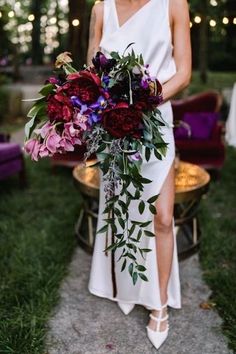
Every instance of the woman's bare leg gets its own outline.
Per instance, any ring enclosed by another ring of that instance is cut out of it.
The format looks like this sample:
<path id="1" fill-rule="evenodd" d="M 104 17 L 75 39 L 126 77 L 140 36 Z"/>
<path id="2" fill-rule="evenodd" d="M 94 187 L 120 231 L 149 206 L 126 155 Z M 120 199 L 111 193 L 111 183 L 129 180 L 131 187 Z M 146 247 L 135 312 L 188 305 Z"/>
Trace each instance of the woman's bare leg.
<path id="1" fill-rule="evenodd" d="M 163 185 L 159 196 L 156 203 L 157 213 L 154 220 L 155 225 L 156 243 L 157 264 L 159 277 L 160 296 L 162 305 L 167 302 L 167 288 L 171 270 L 173 255 L 174 244 L 173 233 L 173 212 L 175 192 L 175 176 L 174 163 L 173 163 Z M 152 320 L 150 320 L 149 327 L 155 330 L 157 324 Z M 160 330 L 164 330 L 166 326 L 166 320 L 161 325 Z M 152 311 L 153 315 L 156 316 L 158 315 L 158 311 Z M 167 313 L 164 309 L 162 318 Z"/>

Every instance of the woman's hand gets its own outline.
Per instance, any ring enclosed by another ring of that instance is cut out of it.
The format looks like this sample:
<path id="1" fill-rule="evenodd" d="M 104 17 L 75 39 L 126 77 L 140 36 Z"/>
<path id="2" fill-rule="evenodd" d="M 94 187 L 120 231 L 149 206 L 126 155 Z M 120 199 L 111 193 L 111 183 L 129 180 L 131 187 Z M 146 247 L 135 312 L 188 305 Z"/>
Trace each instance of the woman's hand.
<path id="1" fill-rule="evenodd" d="M 87 56 L 87 65 L 91 65 L 92 59 L 93 57 L 99 49 L 99 44 L 101 40 L 102 35 L 103 21 L 103 4 L 102 2 L 94 5 L 91 12 L 90 26 L 89 33 L 89 40 Z"/>
<path id="2" fill-rule="evenodd" d="M 169 80 L 163 84 L 163 97 L 164 101 L 168 100 L 189 85 L 191 79 L 192 63 L 190 32 L 190 25 L 189 10 L 187 0 L 170 0 L 170 9 L 169 7 L 170 15 L 170 23 L 172 31 L 173 53 L 177 71 L 175 75 Z"/>

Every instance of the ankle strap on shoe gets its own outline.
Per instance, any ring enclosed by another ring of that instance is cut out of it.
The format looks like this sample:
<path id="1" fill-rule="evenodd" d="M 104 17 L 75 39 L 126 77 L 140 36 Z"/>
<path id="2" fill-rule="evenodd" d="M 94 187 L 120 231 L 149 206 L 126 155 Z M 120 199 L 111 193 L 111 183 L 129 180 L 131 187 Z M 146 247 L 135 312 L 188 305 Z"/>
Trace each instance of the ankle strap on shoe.
<path id="1" fill-rule="evenodd" d="M 169 318 L 168 314 L 164 317 L 163 318 L 155 317 L 155 316 L 151 314 L 149 315 L 151 319 L 157 322 L 161 322 L 167 320 Z"/>

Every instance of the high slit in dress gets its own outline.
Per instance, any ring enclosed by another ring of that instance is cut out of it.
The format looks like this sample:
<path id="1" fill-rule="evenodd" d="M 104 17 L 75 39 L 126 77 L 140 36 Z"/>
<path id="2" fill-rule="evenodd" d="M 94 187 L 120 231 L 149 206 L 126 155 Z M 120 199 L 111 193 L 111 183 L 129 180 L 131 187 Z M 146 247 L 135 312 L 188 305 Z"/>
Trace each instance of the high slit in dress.
<path id="1" fill-rule="evenodd" d="M 169 20 L 169 0 L 150 0 L 126 21 L 123 25 L 119 25 L 115 2 L 115 0 L 104 0 L 103 34 L 100 44 L 100 48 L 103 53 L 108 55 L 112 51 L 118 51 L 121 55 L 130 43 L 134 43 L 128 50 L 134 49 L 136 54 L 142 54 L 145 64 L 149 64 L 149 70 L 152 76 L 156 76 L 161 83 L 168 81 L 176 72 L 176 68 L 172 52 L 171 30 Z M 139 279 L 134 286 L 127 269 L 121 273 L 121 262 L 115 262 L 115 273 L 117 288 L 117 293 L 114 297 L 111 264 L 111 251 L 106 255 L 103 251 L 105 247 L 105 234 L 97 234 L 95 240 L 89 283 L 88 287 L 90 292 L 95 295 L 117 301 L 128 303 L 138 304 L 156 309 L 161 306 L 155 238 L 142 236 L 140 247 L 153 249 L 146 255 L 146 260 L 141 262 L 147 269 L 148 282 Z M 167 154 L 162 160 L 158 160 L 152 152 L 150 161 L 143 160 L 141 171 L 142 176 L 152 180 L 153 182 L 145 185 L 143 196 L 144 200 L 159 193 L 164 183 L 175 157 L 175 147 L 173 133 L 173 115 L 170 101 L 166 101 L 158 107 L 168 125 L 162 128 L 163 138 L 168 144 Z M 174 308 L 181 308 L 181 298 L 179 272 L 177 253 L 176 236 L 174 232 L 174 221 L 173 230 L 174 244 L 172 264 L 168 287 L 168 305 Z M 143 220 L 141 221 L 155 220 L 147 207 L 141 216 L 138 211 L 138 205 L 136 201 L 132 201 L 129 207 L 130 220 Z M 105 198 L 104 193 L 104 183 L 101 178 L 97 231 L 103 226 Z M 146 228 L 154 233 L 154 221 Z M 116 251 L 115 260 L 121 255 Z M 111 242 L 110 232 L 107 239 Z"/>

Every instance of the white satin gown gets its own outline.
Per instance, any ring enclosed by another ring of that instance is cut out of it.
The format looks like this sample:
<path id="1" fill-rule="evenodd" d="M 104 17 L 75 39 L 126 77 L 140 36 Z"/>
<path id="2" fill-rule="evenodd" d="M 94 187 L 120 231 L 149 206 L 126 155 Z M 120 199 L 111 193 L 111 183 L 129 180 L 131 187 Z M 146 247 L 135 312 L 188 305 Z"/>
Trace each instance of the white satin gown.
<path id="1" fill-rule="evenodd" d="M 163 83 L 170 79 L 176 73 L 176 68 L 172 53 L 171 31 L 169 21 L 169 5 L 168 0 L 150 0 L 124 23 L 120 27 L 116 9 L 115 0 L 104 0 L 104 12 L 103 33 L 100 45 L 101 51 L 108 56 L 110 51 L 117 51 L 122 54 L 127 46 L 134 41 L 132 47 L 136 53 L 143 55 L 145 64 L 149 64 L 149 71 Z M 138 304 L 156 309 L 161 306 L 155 238 L 143 236 L 140 247 L 153 249 L 147 254 L 146 261 L 140 261 L 147 269 L 148 282 L 139 279 L 134 286 L 127 270 L 120 272 L 122 262 L 115 263 L 115 272 L 117 288 L 117 293 L 114 297 L 111 266 L 111 251 L 107 257 L 103 251 L 105 247 L 105 234 L 97 234 L 95 241 L 88 289 L 94 295 L 126 303 Z M 159 106 L 163 117 L 169 126 L 162 129 L 165 141 L 169 143 L 166 157 L 160 161 L 152 154 L 149 162 L 144 161 L 142 168 L 142 175 L 152 180 L 152 183 L 145 185 L 143 200 L 159 193 L 175 157 L 175 147 L 173 133 L 173 116 L 170 100 Z M 168 305 L 174 308 L 181 308 L 181 298 L 176 239 L 174 231 L 174 246 L 172 267 L 168 285 Z M 153 220 L 153 216 L 147 208 L 141 216 L 137 208 L 137 202 L 131 202 L 129 210 L 131 220 Z M 99 211 L 97 230 L 103 226 L 103 213 L 105 200 L 103 183 L 101 180 Z M 154 222 L 146 228 L 154 233 Z M 116 260 L 120 257 L 118 251 L 115 256 Z M 109 243 L 112 237 L 109 233 Z"/>

